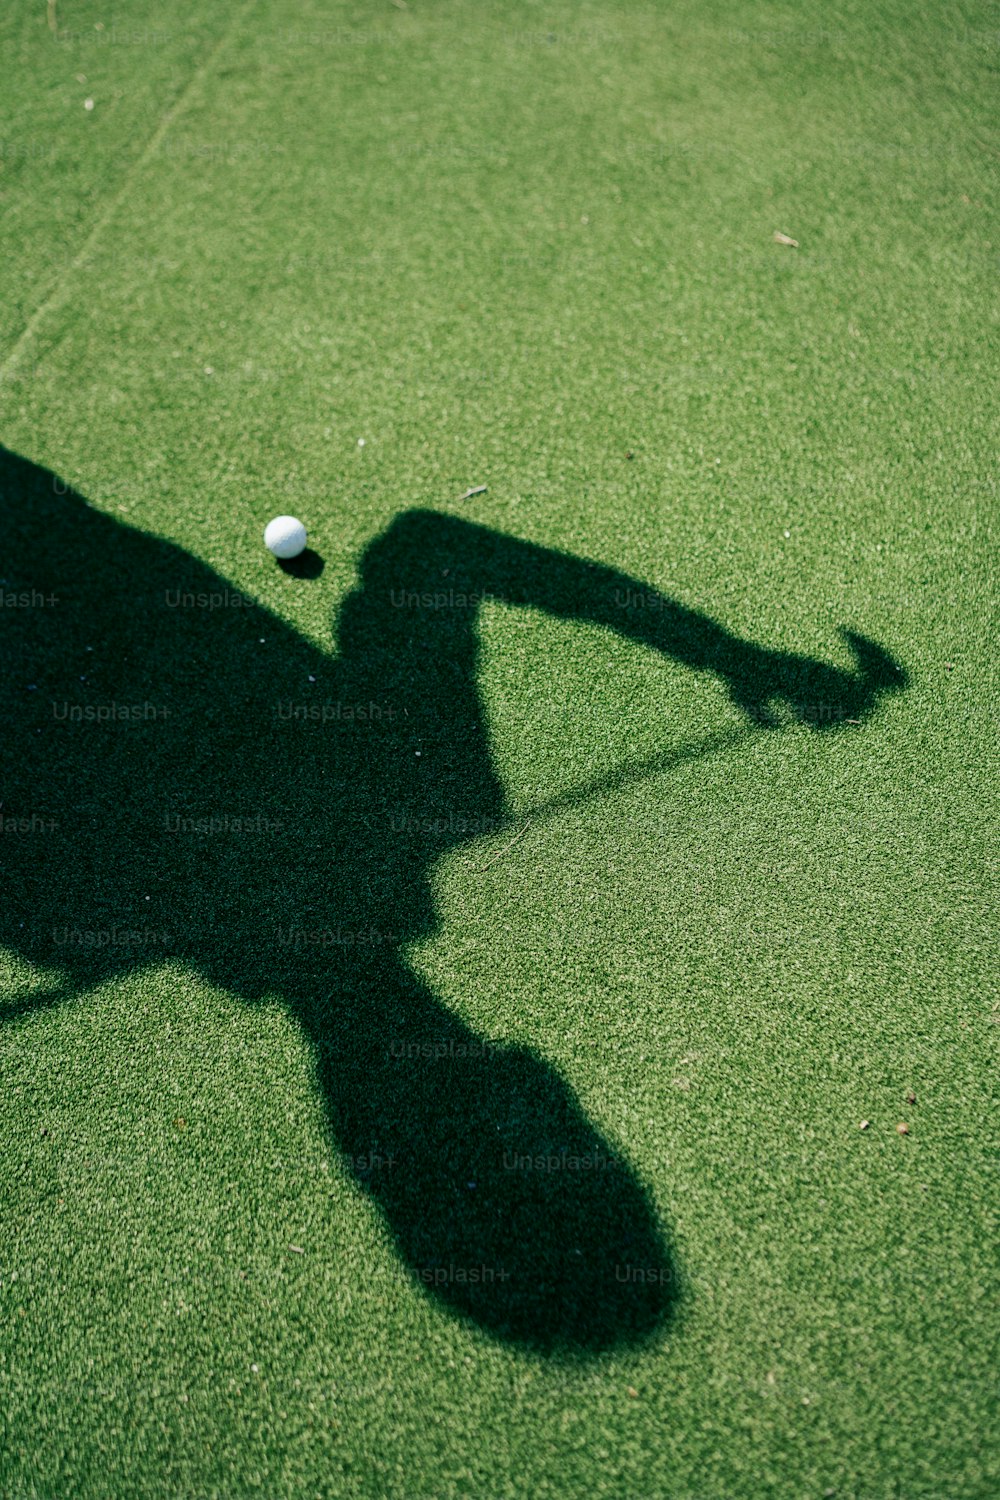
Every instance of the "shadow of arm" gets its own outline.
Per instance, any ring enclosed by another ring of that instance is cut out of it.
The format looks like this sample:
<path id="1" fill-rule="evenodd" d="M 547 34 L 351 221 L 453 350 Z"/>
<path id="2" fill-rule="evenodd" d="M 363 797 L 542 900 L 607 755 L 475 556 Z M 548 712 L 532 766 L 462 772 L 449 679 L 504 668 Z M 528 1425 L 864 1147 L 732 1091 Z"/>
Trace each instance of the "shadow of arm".
<path id="1" fill-rule="evenodd" d="M 907 682 L 906 673 L 881 646 L 851 632 L 843 632 L 860 667 L 855 674 L 799 654 L 771 650 L 735 635 L 709 616 L 687 606 L 619 570 L 495 532 L 459 517 L 419 510 L 403 513 L 368 551 L 364 566 L 365 589 L 408 598 L 447 601 L 459 598 L 474 606 L 491 600 L 538 609 L 553 616 L 596 625 L 659 652 L 694 671 L 713 673 L 724 685 L 730 697 L 751 722 L 768 728 L 781 724 L 774 705 L 784 704 L 794 719 L 824 730 L 866 716 L 885 692 L 900 690 Z"/>

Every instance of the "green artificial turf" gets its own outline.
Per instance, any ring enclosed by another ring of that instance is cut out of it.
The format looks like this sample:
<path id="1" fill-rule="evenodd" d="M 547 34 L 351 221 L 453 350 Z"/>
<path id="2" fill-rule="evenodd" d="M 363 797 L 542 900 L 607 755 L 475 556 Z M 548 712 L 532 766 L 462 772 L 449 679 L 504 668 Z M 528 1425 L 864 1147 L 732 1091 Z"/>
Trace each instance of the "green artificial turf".
<path id="1" fill-rule="evenodd" d="M 997 22 L 993 5 L 505 4 L 252 0 L 238 8 L 59 1 L 1 15 L 0 550 L 3 752 L 0 774 L 0 1498 L 281 1497 L 957 1500 L 996 1495 L 997 614 L 995 600 Z M 306 521 L 314 554 L 284 570 L 261 547 L 263 524 L 285 511 Z"/>

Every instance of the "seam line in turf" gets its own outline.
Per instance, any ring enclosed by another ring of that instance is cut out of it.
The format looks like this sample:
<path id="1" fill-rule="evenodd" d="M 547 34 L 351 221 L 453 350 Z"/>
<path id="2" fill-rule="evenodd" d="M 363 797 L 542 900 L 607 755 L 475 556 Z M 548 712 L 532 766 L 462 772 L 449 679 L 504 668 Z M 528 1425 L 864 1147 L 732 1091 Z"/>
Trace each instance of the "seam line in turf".
<path id="1" fill-rule="evenodd" d="M 7 357 L 0 364 L 0 382 L 6 380 L 14 370 L 21 355 L 44 320 L 64 303 L 66 291 L 74 273 L 82 267 L 125 198 L 134 179 L 155 153 L 168 130 L 189 107 L 199 86 L 231 39 L 235 30 L 258 1 L 248 0 L 246 4 L 235 14 L 219 39 L 196 69 L 174 103 L 165 112 L 145 147 L 126 172 L 119 188 L 87 234 L 82 247 L 60 274 L 50 292 L 30 316 Z"/>

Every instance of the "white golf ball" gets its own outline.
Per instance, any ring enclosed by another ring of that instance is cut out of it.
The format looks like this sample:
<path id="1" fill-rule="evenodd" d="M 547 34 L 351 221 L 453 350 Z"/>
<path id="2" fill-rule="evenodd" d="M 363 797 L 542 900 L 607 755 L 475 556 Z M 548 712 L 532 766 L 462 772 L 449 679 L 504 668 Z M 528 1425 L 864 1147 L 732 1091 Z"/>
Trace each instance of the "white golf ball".
<path id="1" fill-rule="evenodd" d="M 264 532 L 264 543 L 276 558 L 283 559 L 291 559 L 301 554 L 307 545 L 307 532 L 305 526 L 296 518 L 289 516 L 280 516 L 269 522 Z"/>

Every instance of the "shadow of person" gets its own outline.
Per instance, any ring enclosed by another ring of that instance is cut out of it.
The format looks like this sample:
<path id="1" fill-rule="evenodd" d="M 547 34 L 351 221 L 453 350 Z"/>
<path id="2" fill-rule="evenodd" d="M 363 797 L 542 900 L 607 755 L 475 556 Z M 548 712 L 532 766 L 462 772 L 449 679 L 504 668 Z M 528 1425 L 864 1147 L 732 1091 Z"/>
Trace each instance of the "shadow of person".
<path id="1" fill-rule="evenodd" d="M 339 610 L 336 656 L 325 654 L 176 546 L 111 520 L 45 470 L 0 448 L 0 491 L 4 512 L 3 713 L 3 818 L 16 825 L 0 842 L 4 887 L 0 943 L 58 978 L 0 1010 L 6 1024 L 129 970 L 179 958 L 247 1002 L 279 997 L 300 1023 L 312 1049 L 332 1140 L 346 1171 L 381 1209 L 410 1278 L 445 1305 L 498 1338 L 554 1356 L 575 1358 L 649 1337 L 666 1319 L 676 1298 L 675 1268 L 651 1199 L 627 1161 L 587 1118 L 568 1084 L 533 1050 L 475 1034 L 438 1001 L 406 962 L 405 946 L 436 931 L 429 871 L 453 847 L 510 825 L 510 810 L 493 765 L 478 684 L 477 610 L 486 595 L 607 627 L 720 679 L 752 724 L 770 724 L 779 705 L 827 732 L 845 717 L 861 719 L 906 676 L 879 646 L 851 636 L 860 666 L 855 674 L 741 641 L 706 617 L 605 568 L 433 512 L 404 512 L 363 554 L 359 583 Z M 802 711 L 820 703 L 837 708 L 828 720 Z"/>

